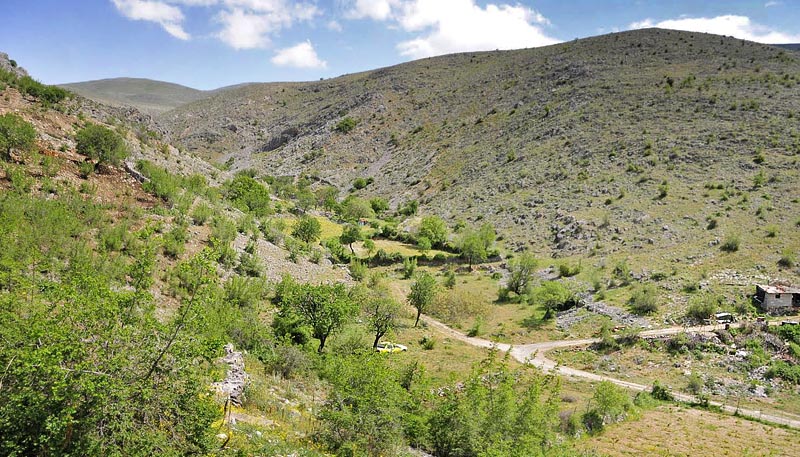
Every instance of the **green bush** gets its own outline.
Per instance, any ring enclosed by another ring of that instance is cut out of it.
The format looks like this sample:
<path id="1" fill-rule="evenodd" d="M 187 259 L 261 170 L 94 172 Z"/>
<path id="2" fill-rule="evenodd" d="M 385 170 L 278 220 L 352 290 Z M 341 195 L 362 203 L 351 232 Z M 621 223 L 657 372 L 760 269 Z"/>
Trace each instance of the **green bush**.
<path id="1" fill-rule="evenodd" d="M 721 245 L 720 248 L 723 252 L 726 252 L 730 253 L 738 251 L 740 244 L 740 240 L 738 236 L 734 235 L 729 235 Z"/>
<path id="2" fill-rule="evenodd" d="M 402 275 L 404 279 L 408 279 L 412 277 L 417 267 L 417 258 L 405 258 L 403 262 L 402 271 Z"/>
<path id="3" fill-rule="evenodd" d="M 572 308 L 579 304 L 579 300 L 575 293 L 560 281 L 546 281 L 534 289 L 532 293 L 533 301 L 547 310 L 553 310 L 560 311 Z"/>
<path id="4" fill-rule="evenodd" d="M 629 301 L 631 309 L 634 313 L 642 315 L 647 314 L 652 314 L 658 310 L 658 293 L 655 287 L 651 284 L 644 284 L 635 289 Z"/>
<path id="5" fill-rule="evenodd" d="M 334 126 L 334 130 L 344 134 L 348 133 L 354 129 L 358 123 L 358 121 L 350 117 L 346 117 L 342 119 Z"/>
<path id="6" fill-rule="evenodd" d="M 124 140 L 120 135 L 112 130 L 100 125 L 94 124 L 90 124 L 78 131 L 76 135 L 76 151 L 80 154 L 96 160 L 102 164 L 106 163 L 117 165 L 128 156 L 129 152 Z"/>
<path id="7" fill-rule="evenodd" d="M 292 236 L 306 243 L 313 243 L 320 239 L 319 238 L 321 233 L 321 223 L 314 217 L 309 215 L 305 215 L 298 220 L 292 232 Z"/>
<path id="8" fill-rule="evenodd" d="M 211 217 L 214 213 L 214 211 L 208 204 L 200 202 L 202 203 L 197 204 L 193 210 L 191 215 L 192 221 L 196 225 L 204 225 Z"/>
<path id="9" fill-rule="evenodd" d="M 242 275 L 252 277 L 260 277 L 263 272 L 263 266 L 257 256 L 246 252 L 241 252 L 239 259 L 239 263 L 236 268 L 236 272 Z"/>
<path id="10" fill-rule="evenodd" d="M 263 217 L 272 213 L 270 202 L 269 188 L 245 173 L 239 173 L 233 179 L 226 182 L 223 186 L 226 198 L 232 202 L 234 206 L 243 211 L 252 213 L 255 217 Z"/>
<path id="11" fill-rule="evenodd" d="M 349 270 L 351 275 L 355 280 L 359 281 L 363 281 L 367 274 L 368 269 L 365 263 L 352 258 L 350 262 Z"/>
<path id="12" fill-rule="evenodd" d="M 0 149 L 4 154 L 6 158 L 10 158 L 12 150 L 18 150 L 22 152 L 31 152 L 35 147 L 35 142 L 37 134 L 33 126 L 18 115 L 11 113 L 0 116 Z"/>

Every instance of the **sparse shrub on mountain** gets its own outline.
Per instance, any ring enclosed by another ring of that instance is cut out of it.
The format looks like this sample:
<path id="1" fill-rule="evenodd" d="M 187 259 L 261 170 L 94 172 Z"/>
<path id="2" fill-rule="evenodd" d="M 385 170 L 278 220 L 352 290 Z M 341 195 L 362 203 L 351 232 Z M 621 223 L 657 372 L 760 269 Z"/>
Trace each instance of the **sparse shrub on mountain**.
<path id="1" fill-rule="evenodd" d="M 659 307 L 658 300 L 659 299 L 657 290 L 655 286 L 651 284 L 644 284 L 635 288 L 635 289 L 629 301 L 631 309 L 635 313 L 643 315 L 646 314 L 651 314 L 657 311 Z"/>
<path id="2" fill-rule="evenodd" d="M 106 164 L 118 165 L 128 156 L 129 152 L 124 139 L 116 132 L 104 126 L 96 124 L 90 124 L 77 132 L 76 137 L 76 151 L 81 154 L 96 160 L 101 164 Z"/>
<path id="3" fill-rule="evenodd" d="M 6 160 L 10 159 L 12 151 L 16 150 L 22 152 L 27 152 L 32 151 L 35 147 L 35 142 L 37 134 L 33 126 L 18 115 L 11 113 L 0 115 L 0 150 Z"/>
<path id="4" fill-rule="evenodd" d="M 334 130 L 345 134 L 351 131 L 357 126 L 358 122 L 357 120 L 350 117 L 346 117 L 341 120 L 334 126 Z"/>

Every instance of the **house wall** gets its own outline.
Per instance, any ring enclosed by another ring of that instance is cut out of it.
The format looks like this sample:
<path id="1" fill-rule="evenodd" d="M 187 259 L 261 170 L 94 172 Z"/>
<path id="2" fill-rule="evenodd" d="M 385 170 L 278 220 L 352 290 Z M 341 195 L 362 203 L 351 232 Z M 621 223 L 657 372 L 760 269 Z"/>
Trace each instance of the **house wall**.
<path id="1" fill-rule="evenodd" d="M 765 293 L 764 298 L 763 305 L 765 309 L 787 308 L 792 306 L 792 300 L 793 296 L 791 293 L 775 294 Z"/>

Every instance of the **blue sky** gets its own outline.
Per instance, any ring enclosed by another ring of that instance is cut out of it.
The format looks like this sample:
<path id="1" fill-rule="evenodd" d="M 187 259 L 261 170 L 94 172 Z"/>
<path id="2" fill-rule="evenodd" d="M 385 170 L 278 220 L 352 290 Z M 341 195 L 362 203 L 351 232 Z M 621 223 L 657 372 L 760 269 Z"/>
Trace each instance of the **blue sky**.
<path id="1" fill-rule="evenodd" d="M 653 26 L 724 34 L 766 43 L 800 42 L 800 0 L 709 0 L 705 1 L 583 0 L 218 0 L 0 0 L 0 51 L 6 52 L 44 83 L 57 83 L 126 76 L 164 80 L 204 89 L 251 81 L 312 80 L 386 66 L 423 57 L 463 51 L 534 47 L 616 31 Z"/>

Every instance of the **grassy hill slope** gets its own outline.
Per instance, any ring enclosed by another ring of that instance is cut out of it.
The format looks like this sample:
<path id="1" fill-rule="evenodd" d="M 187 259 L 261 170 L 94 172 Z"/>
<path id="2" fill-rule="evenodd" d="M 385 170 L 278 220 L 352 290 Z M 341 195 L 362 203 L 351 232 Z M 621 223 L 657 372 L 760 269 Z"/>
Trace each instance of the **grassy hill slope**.
<path id="1" fill-rule="evenodd" d="M 207 95 L 203 91 L 176 84 L 139 78 L 113 78 L 100 80 L 64 84 L 60 86 L 88 98 L 100 102 L 113 105 L 129 105 L 151 114 L 163 112 L 200 99 Z"/>
<path id="2" fill-rule="evenodd" d="M 773 265 L 782 250 L 800 245 L 795 225 L 798 208 L 797 155 L 800 151 L 800 60 L 790 51 L 736 39 L 706 34 L 651 29 L 606 35 L 538 49 L 448 55 L 319 82 L 255 84 L 183 106 L 160 116 L 175 140 L 189 150 L 221 162 L 232 161 L 234 169 L 254 168 L 271 175 L 308 175 L 348 190 L 356 177 L 374 177 L 374 183 L 356 193 L 365 196 L 379 195 L 389 198 L 393 207 L 417 198 L 424 213 L 437 213 L 451 221 L 492 221 L 512 248 L 529 245 L 544 255 L 639 255 L 647 261 L 715 264 L 720 256 L 717 244 L 729 237 L 740 237 L 743 260 Z M 348 117 L 356 124 L 347 134 L 335 127 Z M 765 240 L 768 225 L 782 235 Z"/>

